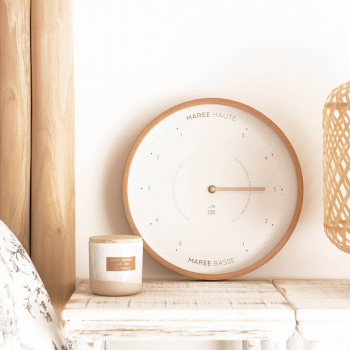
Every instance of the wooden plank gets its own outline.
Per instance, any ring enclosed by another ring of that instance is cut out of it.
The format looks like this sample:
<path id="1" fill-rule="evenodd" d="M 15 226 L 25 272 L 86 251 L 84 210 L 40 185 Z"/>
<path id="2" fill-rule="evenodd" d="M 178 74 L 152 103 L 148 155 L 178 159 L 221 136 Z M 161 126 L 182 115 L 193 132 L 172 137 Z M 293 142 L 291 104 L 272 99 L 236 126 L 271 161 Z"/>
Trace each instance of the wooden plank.
<path id="1" fill-rule="evenodd" d="M 138 314 L 142 310 L 202 310 L 232 310 L 231 314 L 241 314 L 240 310 L 250 310 L 254 318 L 259 317 L 261 309 L 265 318 L 270 314 L 280 314 L 288 319 L 294 312 L 283 296 L 267 281 L 224 281 L 216 282 L 194 281 L 144 281 L 141 292 L 135 295 L 118 297 L 107 297 L 96 295 L 91 292 L 90 285 L 88 280 L 82 280 L 65 307 L 65 316 L 78 314 L 84 310 L 89 310 L 89 316 L 97 317 L 101 310 L 106 309 L 106 313 L 117 309 L 119 315 L 125 311 L 126 315 L 130 315 L 128 310 L 137 310 Z M 115 319 L 115 312 L 111 312 L 113 319 Z"/>
<path id="2" fill-rule="evenodd" d="M 286 298 L 295 310 L 298 331 L 303 338 L 308 341 L 323 341 L 350 340 L 350 280 L 274 280 L 274 284 Z"/>
<path id="3" fill-rule="evenodd" d="M 90 289 L 89 282 L 85 280 L 81 282 L 69 301 L 63 313 L 66 331 L 73 340 L 78 339 L 85 341 L 91 341 L 102 337 L 107 339 L 187 339 L 230 340 L 271 339 L 281 339 L 286 341 L 292 334 L 295 327 L 295 321 L 294 312 L 280 293 L 267 281 L 233 281 L 215 282 L 193 281 L 145 281 L 139 294 L 122 297 L 105 297 L 92 294 Z"/>
<path id="4" fill-rule="evenodd" d="M 327 318 L 332 317 L 331 312 L 336 319 L 337 319 L 350 311 L 350 280 L 341 279 L 337 280 L 328 279 L 324 280 L 274 280 L 273 283 L 289 301 L 298 314 L 305 314 L 304 311 L 308 310 L 317 317 L 327 314 Z"/>
<path id="5" fill-rule="evenodd" d="M 11 230 L 19 240 L 27 252 L 30 253 L 30 171 L 31 97 L 30 62 L 30 0 L 0 0 L 0 7 L 0 137 L 0 218 Z"/>
<path id="6" fill-rule="evenodd" d="M 47 289 L 59 317 L 65 304 L 75 289 L 75 204 L 74 181 L 74 97 L 73 74 L 72 17 L 72 5 L 70 0 L 32 0 L 31 11 L 32 57 L 32 186 L 31 209 L 32 247 L 32 259 Z"/>

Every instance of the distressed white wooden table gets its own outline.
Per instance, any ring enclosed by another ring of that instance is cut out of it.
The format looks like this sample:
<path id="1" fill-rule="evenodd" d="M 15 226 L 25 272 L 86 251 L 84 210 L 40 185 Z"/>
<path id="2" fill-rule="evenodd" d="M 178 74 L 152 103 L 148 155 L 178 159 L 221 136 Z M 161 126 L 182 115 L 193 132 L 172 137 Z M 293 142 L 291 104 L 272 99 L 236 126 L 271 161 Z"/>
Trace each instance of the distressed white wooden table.
<path id="1" fill-rule="evenodd" d="M 346 340 L 350 342 L 350 280 L 274 280 L 273 283 L 278 288 L 295 310 L 297 325 L 297 329 L 301 336 L 311 344 L 307 345 L 309 349 L 332 349 L 328 344 L 333 341 L 339 341 Z M 347 349 L 350 349 L 350 345 L 348 345 Z"/>
<path id="2" fill-rule="evenodd" d="M 97 349 L 105 349 L 105 340 L 148 339 L 156 340 L 161 339 L 243 340 L 243 349 L 260 349 L 261 340 L 270 340 L 271 349 L 286 349 L 286 343 L 295 328 L 295 318 L 294 311 L 285 299 L 269 281 L 234 281 L 214 282 L 192 281 L 145 281 L 140 293 L 132 296 L 120 297 L 105 297 L 92 294 L 88 280 L 83 280 L 67 304 L 62 314 L 68 336 L 74 341 L 78 341 L 78 349 L 92 348 Z"/>

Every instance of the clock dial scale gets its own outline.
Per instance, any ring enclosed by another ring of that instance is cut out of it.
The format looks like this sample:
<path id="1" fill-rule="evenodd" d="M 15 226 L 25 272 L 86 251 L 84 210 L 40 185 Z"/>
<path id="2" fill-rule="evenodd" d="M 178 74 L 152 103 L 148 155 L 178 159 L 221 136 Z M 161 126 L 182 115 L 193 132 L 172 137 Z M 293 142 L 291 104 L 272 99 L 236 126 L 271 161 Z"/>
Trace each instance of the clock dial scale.
<path id="1" fill-rule="evenodd" d="M 217 99 L 203 99 L 182 104 L 165 112 L 154 120 L 140 135 L 130 153 L 125 169 L 123 183 L 123 197 L 126 214 L 134 233 L 143 236 L 146 250 L 159 261 L 171 269 L 188 276 L 207 279 L 218 279 L 235 277 L 251 271 L 268 261 L 281 249 L 292 233 L 300 214 L 302 199 L 302 178 L 299 162 L 289 141 L 277 126 L 266 117 L 252 108 L 234 101 Z"/>

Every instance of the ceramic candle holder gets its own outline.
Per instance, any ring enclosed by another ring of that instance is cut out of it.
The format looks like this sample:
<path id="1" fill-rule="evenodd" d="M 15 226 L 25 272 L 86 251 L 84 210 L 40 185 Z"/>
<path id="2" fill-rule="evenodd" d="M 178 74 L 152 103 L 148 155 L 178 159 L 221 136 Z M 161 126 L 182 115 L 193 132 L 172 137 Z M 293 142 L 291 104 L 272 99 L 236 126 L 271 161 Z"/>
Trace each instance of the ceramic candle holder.
<path id="1" fill-rule="evenodd" d="M 92 236 L 89 240 L 89 252 L 90 284 L 92 292 L 99 295 L 112 296 L 118 296 L 135 294 L 140 291 L 142 284 L 142 275 L 143 245 L 142 238 L 137 236 L 121 235 L 104 235 L 102 236 Z"/>

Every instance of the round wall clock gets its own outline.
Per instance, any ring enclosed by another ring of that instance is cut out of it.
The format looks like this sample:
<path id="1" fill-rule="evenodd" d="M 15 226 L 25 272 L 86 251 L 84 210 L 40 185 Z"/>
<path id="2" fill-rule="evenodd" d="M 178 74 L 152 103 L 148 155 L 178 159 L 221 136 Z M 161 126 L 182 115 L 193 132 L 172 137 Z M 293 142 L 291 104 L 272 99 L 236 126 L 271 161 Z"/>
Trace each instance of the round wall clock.
<path id="1" fill-rule="evenodd" d="M 301 168 L 294 149 L 282 131 L 267 117 L 253 108 L 235 101 L 209 98 L 191 101 L 176 106 L 166 111 L 153 120 L 140 134 L 131 150 L 125 166 L 123 181 L 123 202 L 127 219 L 134 234 L 143 237 L 145 250 L 154 258 L 167 267 L 186 276 L 210 280 L 233 278 L 250 272 L 266 263 L 281 250 L 291 235 L 297 223 L 302 206 L 303 188 Z"/>

